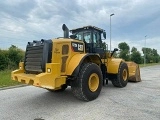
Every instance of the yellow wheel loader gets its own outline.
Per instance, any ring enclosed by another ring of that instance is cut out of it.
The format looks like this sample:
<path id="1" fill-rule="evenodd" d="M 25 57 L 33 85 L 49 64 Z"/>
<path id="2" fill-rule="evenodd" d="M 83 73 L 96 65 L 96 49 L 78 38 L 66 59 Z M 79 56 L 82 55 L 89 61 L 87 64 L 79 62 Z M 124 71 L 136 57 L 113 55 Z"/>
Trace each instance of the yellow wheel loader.
<path id="1" fill-rule="evenodd" d="M 28 42 L 27 44 L 24 61 L 19 63 L 19 69 L 12 71 L 11 76 L 13 80 L 43 88 L 47 89 L 47 90 L 56 92 L 59 91 L 63 91 L 68 87 L 66 86 L 71 86 L 71 90 L 74 96 L 82 100 L 86 101 L 90 101 L 96 99 L 99 95 L 103 85 L 107 84 L 109 79 L 115 87 L 119 87 L 121 88 L 126 86 L 129 81 L 134 81 L 136 82 L 141 81 L 140 74 L 139 66 L 133 62 L 127 62 L 122 59 L 118 58 L 113 58 L 113 54 L 119 49 L 114 49 L 113 52 L 108 52 L 107 47 L 104 48 L 104 44 L 102 42 L 102 35 L 106 40 L 106 34 L 105 30 L 99 28 L 94 26 L 85 26 L 80 28 L 69 30 L 65 24 L 63 24 L 62 28 L 64 32 L 64 37 L 60 37 L 52 40 L 46 40 L 42 39 L 38 41 Z M 68 36 L 70 31 L 72 35 Z"/>

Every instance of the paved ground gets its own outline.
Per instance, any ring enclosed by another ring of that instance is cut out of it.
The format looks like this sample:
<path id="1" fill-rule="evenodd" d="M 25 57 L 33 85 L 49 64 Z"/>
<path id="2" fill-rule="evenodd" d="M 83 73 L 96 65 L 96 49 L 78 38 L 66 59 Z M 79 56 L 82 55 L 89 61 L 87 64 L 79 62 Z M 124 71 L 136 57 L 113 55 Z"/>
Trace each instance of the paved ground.
<path id="1" fill-rule="evenodd" d="M 124 88 L 114 88 L 110 82 L 108 86 L 103 87 L 101 94 L 96 100 L 90 102 L 86 102 L 80 101 L 73 97 L 73 96 L 69 87 L 65 92 L 61 93 L 51 93 L 43 89 L 30 86 L 11 89 L 3 90 L 0 91 L 0 120 L 72 120 L 70 119 L 77 120 L 105 120 L 103 119 L 112 120 L 160 120 L 160 65 L 158 66 L 147 67 L 141 69 L 142 82 L 138 83 L 130 83 Z"/>

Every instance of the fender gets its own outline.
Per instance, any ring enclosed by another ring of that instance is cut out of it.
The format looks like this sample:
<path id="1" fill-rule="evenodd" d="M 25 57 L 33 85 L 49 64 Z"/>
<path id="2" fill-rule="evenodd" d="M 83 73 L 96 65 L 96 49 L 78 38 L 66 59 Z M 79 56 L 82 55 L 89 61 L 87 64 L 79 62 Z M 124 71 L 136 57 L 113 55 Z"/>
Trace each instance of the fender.
<path id="1" fill-rule="evenodd" d="M 107 73 L 112 74 L 117 74 L 118 72 L 119 67 L 120 63 L 124 61 L 123 59 L 112 58 L 108 58 L 107 61 Z"/>
<path id="2" fill-rule="evenodd" d="M 69 62 L 69 63 L 67 67 L 67 73 L 66 71 L 67 75 L 77 76 L 79 72 L 80 68 L 81 65 L 85 62 L 93 62 L 99 65 L 103 64 L 102 63 L 101 59 L 100 59 L 99 55 L 91 53 L 87 53 L 89 54 L 77 54 L 73 56 Z"/>

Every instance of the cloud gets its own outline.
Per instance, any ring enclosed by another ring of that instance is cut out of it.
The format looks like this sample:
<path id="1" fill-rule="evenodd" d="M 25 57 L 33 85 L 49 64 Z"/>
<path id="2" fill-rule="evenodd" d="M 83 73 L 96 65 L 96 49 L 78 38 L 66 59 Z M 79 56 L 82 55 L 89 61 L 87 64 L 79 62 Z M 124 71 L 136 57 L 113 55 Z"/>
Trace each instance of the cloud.
<path id="1" fill-rule="evenodd" d="M 18 18 L 23 19 L 27 18 L 27 16 L 31 9 L 35 7 L 36 3 L 34 1 L 22 0 L 11 0 L 13 1 L 7 0 L 3 0 L 5 1 L 1 1 L 0 4 L 1 13 L 7 14 L 13 17 L 14 18 Z"/>
<path id="2" fill-rule="evenodd" d="M 107 39 L 106 41 L 109 45 L 110 33 L 110 14 L 112 13 L 116 14 L 112 18 L 112 35 L 113 47 L 122 42 L 126 42 L 140 49 L 143 45 L 144 41 L 144 35 L 148 35 L 147 42 L 151 41 L 150 42 L 148 47 L 159 49 L 157 42 L 159 42 L 160 36 L 159 37 L 160 29 L 160 17 L 159 13 L 160 9 L 160 4 L 159 0 L 149 1 L 151 0 L 111 0 L 105 0 L 101 1 L 97 0 L 88 1 L 84 0 L 72 0 L 68 1 L 64 0 L 55 1 L 39 0 L 27 1 L 29 0 L 12 0 L 12 3 L 10 0 L 0 1 L 0 17 L 1 15 L 0 24 L 0 35 L 2 39 L 0 41 L 0 47 L 9 47 L 11 43 L 21 47 L 21 48 L 25 49 L 25 44 L 30 41 L 43 38 L 47 39 L 51 38 L 55 38 L 64 35 L 61 27 L 64 22 L 71 29 L 88 25 L 93 25 L 101 28 L 106 30 L 107 34 Z"/>

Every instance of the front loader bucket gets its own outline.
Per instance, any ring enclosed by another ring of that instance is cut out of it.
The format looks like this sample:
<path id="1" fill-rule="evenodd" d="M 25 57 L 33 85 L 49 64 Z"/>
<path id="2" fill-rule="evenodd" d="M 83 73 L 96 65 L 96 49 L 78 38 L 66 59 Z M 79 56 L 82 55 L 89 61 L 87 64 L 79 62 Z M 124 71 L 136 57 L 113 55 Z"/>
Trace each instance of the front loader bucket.
<path id="1" fill-rule="evenodd" d="M 135 82 L 140 82 L 141 81 L 140 70 L 139 65 L 133 62 L 126 62 L 128 66 L 129 72 L 129 76 L 128 81 Z"/>

